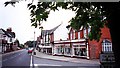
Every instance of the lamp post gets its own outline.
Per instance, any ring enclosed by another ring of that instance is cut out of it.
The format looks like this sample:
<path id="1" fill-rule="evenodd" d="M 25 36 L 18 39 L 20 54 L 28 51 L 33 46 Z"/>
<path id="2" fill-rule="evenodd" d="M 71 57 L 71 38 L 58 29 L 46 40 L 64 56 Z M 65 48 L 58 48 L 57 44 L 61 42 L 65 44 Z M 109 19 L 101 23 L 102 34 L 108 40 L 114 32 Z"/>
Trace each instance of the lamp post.
<path id="1" fill-rule="evenodd" d="M 33 43 L 34 50 L 33 54 L 34 52 L 34 55 L 36 55 L 35 48 L 36 50 L 35 42 L 36 44 L 35 39 L 35 30 L 34 33 L 34 43 L 33 41 L 34 45 Z"/>
<path id="2" fill-rule="evenodd" d="M 34 30 L 34 35 L 33 46 L 33 54 L 31 55 L 32 57 L 32 61 L 33 59 L 32 64 L 30 68 L 35 68 L 34 65 L 34 55 L 36 54 L 35 49 L 35 32 Z"/>

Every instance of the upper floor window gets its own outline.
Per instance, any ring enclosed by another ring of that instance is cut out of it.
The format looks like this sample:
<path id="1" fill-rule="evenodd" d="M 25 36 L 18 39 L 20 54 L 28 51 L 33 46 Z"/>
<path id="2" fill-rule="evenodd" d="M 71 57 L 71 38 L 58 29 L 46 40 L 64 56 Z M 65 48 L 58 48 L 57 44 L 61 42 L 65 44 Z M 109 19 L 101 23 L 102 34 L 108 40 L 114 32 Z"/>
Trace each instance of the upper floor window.
<path id="1" fill-rule="evenodd" d="M 86 29 L 84 29 L 84 38 L 88 37 L 87 36 Z"/>
<path id="2" fill-rule="evenodd" d="M 73 32 L 73 39 L 75 39 L 75 29 Z"/>
<path id="3" fill-rule="evenodd" d="M 90 33 L 91 29 L 89 27 L 88 30 L 88 35 Z"/>
<path id="4" fill-rule="evenodd" d="M 10 42 L 12 42 L 12 38 L 10 38 Z"/>
<path id="5" fill-rule="evenodd" d="M 108 40 L 104 39 L 102 43 L 102 51 L 105 52 L 112 52 L 112 43 Z"/>
<path id="6" fill-rule="evenodd" d="M 78 33 L 78 39 L 80 39 L 80 30 Z"/>
<path id="7" fill-rule="evenodd" d="M 72 31 L 70 34 L 70 39 L 72 39 Z"/>

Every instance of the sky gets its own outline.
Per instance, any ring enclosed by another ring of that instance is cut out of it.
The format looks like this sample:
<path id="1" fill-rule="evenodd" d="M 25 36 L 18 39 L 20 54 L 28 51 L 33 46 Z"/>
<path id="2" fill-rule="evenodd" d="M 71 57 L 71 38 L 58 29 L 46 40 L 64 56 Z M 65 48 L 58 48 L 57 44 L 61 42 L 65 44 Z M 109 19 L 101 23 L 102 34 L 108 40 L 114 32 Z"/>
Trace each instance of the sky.
<path id="1" fill-rule="evenodd" d="M 24 44 L 25 42 L 30 40 L 34 40 L 34 30 L 35 32 L 35 41 L 40 34 L 41 34 L 41 30 L 38 28 L 31 27 L 30 15 L 30 11 L 28 10 L 27 5 L 28 1 L 32 1 L 30 0 L 29 0 L 25 2 L 26 1 L 22 1 L 20 2 L 15 4 L 15 7 L 14 7 L 10 5 L 9 5 L 6 7 L 4 7 L 4 2 L 6 1 L 10 1 L 8 0 L 0 0 L 0 28 L 2 28 L 6 30 L 7 28 L 11 27 L 12 29 L 12 31 L 16 33 L 16 39 L 18 39 L 20 43 Z M 66 40 L 68 37 L 68 31 L 66 27 L 69 23 L 68 23 L 71 18 L 75 16 L 75 13 L 73 11 L 69 10 L 65 10 L 60 8 L 59 11 L 51 11 L 48 18 L 46 22 L 45 23 L 44 21 L 42 25 L 44 30 L 48 30 L 53 28 L 62 23 L 62 24 L 55 32 L 55 34 L 54 39 L 57 40 L 61 39 Z M 33 3 L 36 4 L 36 2 Z M 33 0 L 36 1 L 38 0 Z"/>

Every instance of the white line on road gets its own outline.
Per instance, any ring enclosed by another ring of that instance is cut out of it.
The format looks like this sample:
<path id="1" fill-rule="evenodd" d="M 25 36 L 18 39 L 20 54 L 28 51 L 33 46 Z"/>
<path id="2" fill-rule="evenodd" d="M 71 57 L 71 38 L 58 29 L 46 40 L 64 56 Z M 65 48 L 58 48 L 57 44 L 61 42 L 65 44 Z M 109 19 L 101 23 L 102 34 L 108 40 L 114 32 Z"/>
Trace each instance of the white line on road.
<path id="1" fill-rule="evenodd" d="M 32 56 L 31 54 L 30 64 L 30 68 L 32 68 L 33 64 L 32 63 Z"/>
<path id="2" fill-rule="evenodd" d="M 34 66 L 61 66 L 63 65 L 59 65 L 47 64 L 34 64 Z"/>

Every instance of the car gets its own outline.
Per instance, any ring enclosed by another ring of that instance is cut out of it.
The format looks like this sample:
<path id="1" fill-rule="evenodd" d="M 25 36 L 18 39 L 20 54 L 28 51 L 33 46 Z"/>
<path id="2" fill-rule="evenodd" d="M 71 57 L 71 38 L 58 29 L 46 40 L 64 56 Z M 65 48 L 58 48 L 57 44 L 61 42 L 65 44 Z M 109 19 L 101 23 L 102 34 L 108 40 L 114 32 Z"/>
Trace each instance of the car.
<path id="1" fill-rule="evenodd" d="M 28 48 L 28 53 L 32 53 L 34 49 L 35 48 Z"/>

